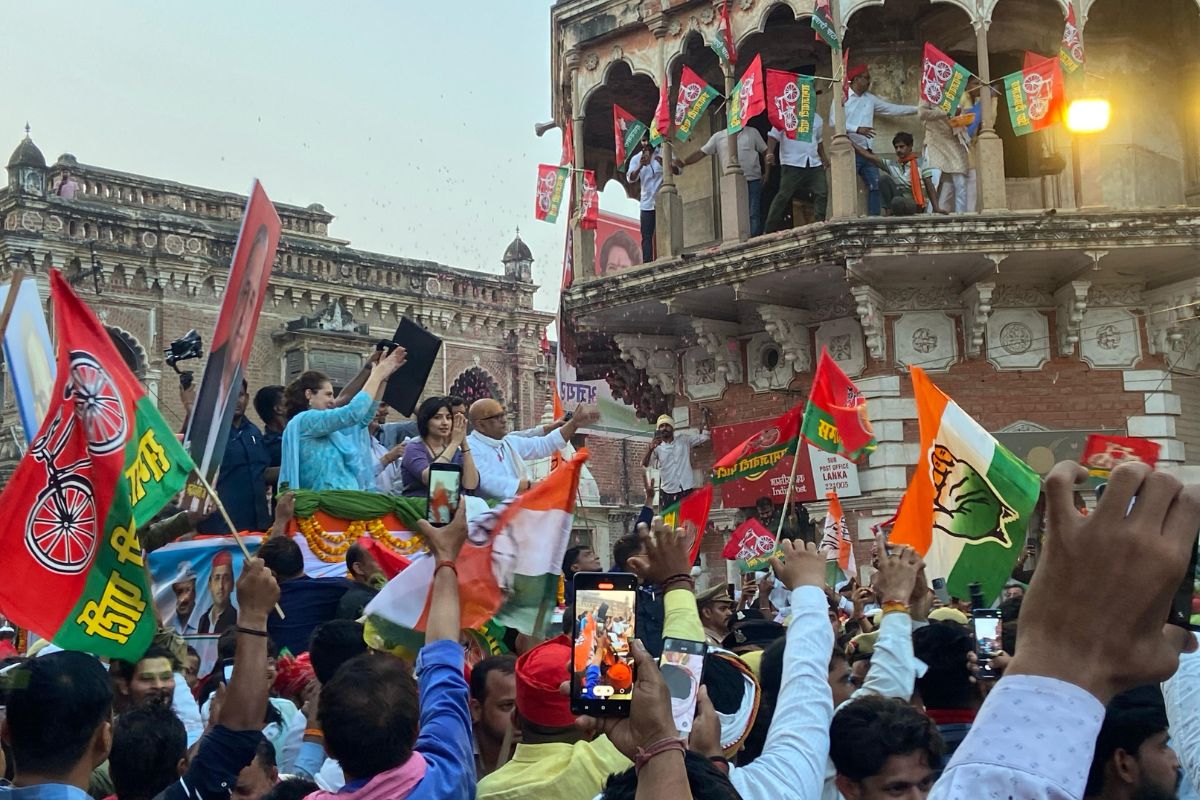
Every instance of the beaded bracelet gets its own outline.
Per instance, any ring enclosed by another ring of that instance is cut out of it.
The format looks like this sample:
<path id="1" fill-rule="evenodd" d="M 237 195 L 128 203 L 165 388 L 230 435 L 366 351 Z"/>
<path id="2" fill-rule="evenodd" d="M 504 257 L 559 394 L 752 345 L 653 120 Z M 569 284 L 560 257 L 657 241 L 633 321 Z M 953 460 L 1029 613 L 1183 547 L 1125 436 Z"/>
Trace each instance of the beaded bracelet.
<path id="1" fill-rule="evenodd" d="M 884 615 L 895 612 L 909 613 L 909 608 L 908 604 L 900 601 L 886 601 L 881 606 L 883 616 Z"/>
<path id="2" fill-rule="evenodd" d="M 686 754 L 686 746 L 683 739 L 668 737 L 653 743 L 647 747 L 638 749 L 634 762 L 635 774 L 639 773 L 648 761 L 654 757 L 666 752 L 677 751 L 682 754 Z"/>

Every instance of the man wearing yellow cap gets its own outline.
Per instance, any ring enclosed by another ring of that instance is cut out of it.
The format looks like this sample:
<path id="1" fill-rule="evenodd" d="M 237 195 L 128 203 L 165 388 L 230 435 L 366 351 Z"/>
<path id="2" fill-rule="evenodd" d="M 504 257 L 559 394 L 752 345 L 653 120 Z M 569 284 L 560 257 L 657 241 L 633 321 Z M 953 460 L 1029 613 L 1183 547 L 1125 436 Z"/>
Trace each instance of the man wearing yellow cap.
<path id="1" fill-rule="evenodd" d="M 656 420 L 656 434 L 643 459 L 643 467 L 649 468 L 652 463 L 660 470 L 659 483 L 659 508 L 666 508 L 678 502 L 694 490 L 695 484 L 691 458 L 691 449 L 710 440 L 709 432 L 702 428 L 699 433 L 684 432 L 676 435 L 674 429 L 674 419 L 669 415 L 663 414 Z"/>

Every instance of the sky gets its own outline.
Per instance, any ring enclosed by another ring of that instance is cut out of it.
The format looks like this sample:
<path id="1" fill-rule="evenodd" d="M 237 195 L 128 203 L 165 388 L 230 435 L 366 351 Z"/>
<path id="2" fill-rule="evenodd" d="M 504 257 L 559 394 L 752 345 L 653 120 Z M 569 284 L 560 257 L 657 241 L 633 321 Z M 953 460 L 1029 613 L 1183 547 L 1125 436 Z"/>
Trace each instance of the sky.
<path id="1" fill-rule="evenodd" d="M 533 219 L 537 163 L 557 163 L 562 141 L 557 129 L 538 139 L 533 124 L 551 119 L 549 0 L 460 0 L 453 4 L 415 1 L 205 0 L 187 3 L 140 0 L 7 0 L 4 5 L 6 96 L 0 107 L 0 155 L 4 160 L 21 139 L 26 121 L 49 163 L 68 151 L 83 163 L 244 194 L 256 176 L 274 201 L 303 206 L 319 201 L 335 217 L 329 234 L 362 249 L 491 272 L 502 272 L 500 258 L 518 228 L 533 253 L 537 308 L 553 311 L 557 306 L 566 213 L 555 226 Z M 603 208 L 636 216 L 636 204 L 624 197 L 614 182 L 602 196 Z"/>

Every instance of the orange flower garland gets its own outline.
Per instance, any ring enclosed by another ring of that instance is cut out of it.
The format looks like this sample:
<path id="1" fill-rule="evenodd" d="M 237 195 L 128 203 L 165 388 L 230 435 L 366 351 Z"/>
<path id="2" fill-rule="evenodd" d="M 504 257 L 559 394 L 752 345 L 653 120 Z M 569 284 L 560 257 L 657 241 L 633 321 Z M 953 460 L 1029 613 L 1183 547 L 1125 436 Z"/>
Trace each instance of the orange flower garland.
<path id="1" fill-rule="evenodd" d="M 314 516 L 296 518 L 296 524 L 314 554 L 324 562 L 333 563 L 344 560 L 345 554 L 351 545 L 361 537 L 369 534 L 374 540 L 403 555 L 410 555 L 425 547 L 424 537 L 417 533 L 406 539 L 393 535 L 384 524 L 381 518 L 369 520 L 354 520 L 349 522 L 344 533 L 330 533 L 325 530 L 319 520 Z"/>

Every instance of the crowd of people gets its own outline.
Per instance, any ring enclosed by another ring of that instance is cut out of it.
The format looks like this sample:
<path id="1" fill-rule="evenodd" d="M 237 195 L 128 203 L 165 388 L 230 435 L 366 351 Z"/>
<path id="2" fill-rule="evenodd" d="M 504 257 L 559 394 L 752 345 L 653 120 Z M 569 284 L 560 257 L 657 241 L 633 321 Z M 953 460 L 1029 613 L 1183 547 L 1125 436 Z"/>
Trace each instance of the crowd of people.
<path id="1" fill-rule="evenodd" d="M 635 607 L 576 596 L 566 624 L 593 638 L 582 660 L 570 637 L 516 640 L 513 650 L 466 666 L 455 561 L 467 535 L 465 505 L 444 528 L 418 523 L 436 564 L 424 643 L 412 661 L 369 648 L 348 592 L 379 569 L 361 549 L 346 555 L 352 581 L 308 579 L 295 541 L 275 530 L 238 576 L 236 619 L 219 640 L 220 659 L 210 674 L 200 676 L 199 659 L 166 627 L 136 663 L 52 649 L 2 660 L 1 798 L 82 800 L 362 798 L 722 798 L 1149 798 L 1186 797 L 1200 778 L 1200 654 L 1193 633 L 1164 622 L 1200 527 L 1200 491 L 1137 463 L 1119 466 L 1091 514 L 1080 513 L 1072 491 L 1086 471 L 1064 462 L 1046 480 L 1046 537 L 1031 581 L 1012 580 L 996 599 L 1000 635 L 974 641 L 969 617 L 997 615 L 962 597 L 941 603 L 916 552 L 878 538 L 863 584 L 826 585 L 826 553 L 802 538 L 784 540 L 767 579 L 698 590 L 691 574 L 691 535 L 655 518 L 615 544 L 613 571 L 632 571 L 640 585 Z M 691 728 L 682 734 L 674 717 L 677 658 L 660 671 L 663 638 L 708 643 Z M 594 675 L 632 700 L 628 717 L 576 718 L 568 694 L 573 672 Z M 601 559 L 590 548 L 574 547 L 564 560 L 564 575 L 601 570 Z M 455 440 L 453 419 L 439 406 L 440 430 L 434 444 Z M 1131 588 L 1115 603 L 1097 602 L 1096 586 Z M 369 407 L 354 411 L 365 426 L 374 418 Z"/>
<path id="2" fill-rule="evenodd" d="M 886 101 L 870 91 L 872 78 L 869 66 L 862 63 L 847 70 L 849 87 L 844 104 L 847 134 L 855 153 L 855 167 L 867 196 L 867 212 L 870 216 L 967 213 L 979 208 L 973 143 L 982 127 L 983 84 L 972 75 L 959 108 L 950 114 L 923 99 L 917 106 Z M 830 163 L 823 141 L 828 126 L 820 113 L 814 112 L 811 141 L 790 138 L 762 112 L 749 120 L 737 136 L 737 161 L 748 183 L 750 236 L 755 236 L 826 219 L 829 193 L 827 173 Z M 664 179 L 661 147 L 652 147 L 647 133 L 625 170 L 629 182 L 639 184 L 643 264 L 655 259 L 656 199 Z M 875 151 L 875 117 L 916 117 L 923 137 L 923 151 L 914 152 L 914 133 L 900 130 L 892 139 L 894 155 Z M 671 167 L 676 174 L 712 155 L 722 173 L 729 157 L 728 134 L 723 128 L 687 157 L 673 159 Z M 793 202 L 801 202 L 801 216 L 793 217 Z M 993 114 L 997 99 L 990 97 Z"/>

